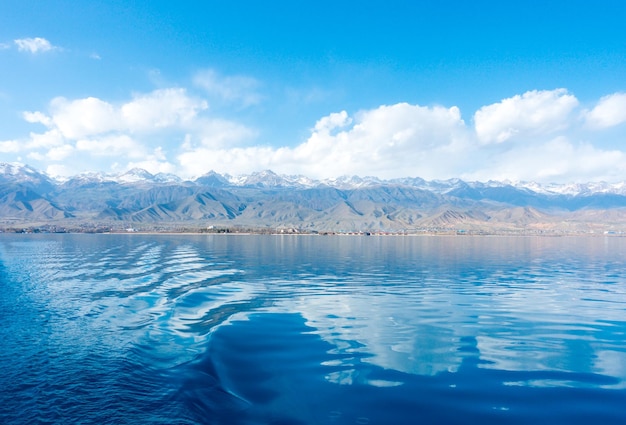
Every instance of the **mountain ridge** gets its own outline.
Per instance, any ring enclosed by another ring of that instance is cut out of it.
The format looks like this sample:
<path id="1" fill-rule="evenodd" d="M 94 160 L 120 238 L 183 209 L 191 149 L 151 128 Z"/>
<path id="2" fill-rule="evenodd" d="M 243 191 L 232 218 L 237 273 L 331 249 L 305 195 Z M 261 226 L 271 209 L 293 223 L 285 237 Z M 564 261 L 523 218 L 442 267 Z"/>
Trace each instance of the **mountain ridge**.
<path id="1" fill-rule="evenodd" d="M 235 177 L 210 171 L 192 180 L 186 180 L 171 174 L 153 174 L 141 169 L 133 169 L 119 174 L 85 173 L 61 179 L 55 179 L 27 165 L 0 163 L 0 225 L 5 228 L 20 225 L 86 226 L 100 224 L 113 227 L 130 223 L 148 228 L 185 226 L 199 228 L 218 226 L 237 226 L 266 229 L 289 228 L 304 231 L 402 231 L 417 232 L 460 231 L 490 233 L 525 232 L 622 232 L 626 227 L 626 183 L 595 182 L 557 185 L 507 181 L 469 182 L 457 179 L 427 181 L 417 176 L 385 180 L 374 177 L 344 176 L 332 179 L 316 180 L 301 176 L 280 175 L 268 170 Z"/>
<path id="2" fill-rule="evenodd" d="M 476 181 L 467 181 L 457 178 L 428 180 L 418 177 L 408 177 L 384 179 L 373 176 L 351 176 L 347 175 L 319 180 L 300 175 L 285 175 L 266 170 L 235 176 L 228 174 L 221 174 L 211 170 L 192 179 L 184 179 L 174 174 L 168 173 L 153 174 L 144 169 L 135 168 L 119 173 L 86 172 L 67 177 L 52 177 L 28 165 L 19 163 L 0 163 L 0 183 L 8 176 L 14 176 L 22 181 L 45 180 L 59 184 L 74 181 L 133 183 L 173 183 L 194 182 L 201 183 L 207 179 L 212 178 L 220 182 L 222 186 L 292 187 L 311 187 L 326 186 L 344 189 L 351 189 L 369 186 L 394 184 L 421 188 L 440 193 L 465 185 L 482 188 L 511 186 L 520 189 L 526 189 L 539 194 L 559 194 L 576 196 L 602 193 L 626 195 L 626 181 L 611 183 L 603 181 L 594 181 L 582 183 L 541 183 L 530 181 L 490 180 L 486 182 Z"/>

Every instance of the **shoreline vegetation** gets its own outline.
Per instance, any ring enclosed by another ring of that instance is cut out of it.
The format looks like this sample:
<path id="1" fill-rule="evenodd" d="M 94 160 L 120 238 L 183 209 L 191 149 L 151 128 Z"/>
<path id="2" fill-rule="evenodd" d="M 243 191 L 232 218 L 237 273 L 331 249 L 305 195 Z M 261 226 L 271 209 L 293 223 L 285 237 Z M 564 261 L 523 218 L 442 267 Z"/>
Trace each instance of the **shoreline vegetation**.
<path id="1" fill-rule="evenodd" d="M 467 229 L 447 227 L 435 228 L 421 228 L 382 230 L 320 230 L 281 226 L 275 227 L 229 226 L 223 226 L 157 225 L 146 226 L 128 225 L 124 226 L 117 223 L 115 225 L 91 224 L 72 226 L 45 224 L 41 225 L 33 224 L 6 226 L 0 225 L 0 233 L 11 234 L 158 234 L 221 235 L 313 235 L 382 236 L 626 236 L 626 232 L 605 230 L 548 228 L 544 229 L 530 228 L 480 229 Z"/>

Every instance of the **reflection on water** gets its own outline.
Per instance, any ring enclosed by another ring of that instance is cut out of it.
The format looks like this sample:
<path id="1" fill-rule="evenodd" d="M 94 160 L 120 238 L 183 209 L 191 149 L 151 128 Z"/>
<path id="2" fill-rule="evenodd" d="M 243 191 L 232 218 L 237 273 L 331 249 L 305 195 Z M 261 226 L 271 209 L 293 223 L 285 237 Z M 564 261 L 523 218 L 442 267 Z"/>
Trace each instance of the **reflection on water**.
<path id="1" fill-rule="evenodd" d="M 623 402 L 626 398 L 626 239 L 619 238 L 373 237 L 63 235 L 0 235 L 0 337 L 4 344 L 0 357 L 0 419 L 6 423 L 66 422 L 131 423 L 415 423 L 415 418 L 438 423 L 573 423 L 626 421 Z"/>

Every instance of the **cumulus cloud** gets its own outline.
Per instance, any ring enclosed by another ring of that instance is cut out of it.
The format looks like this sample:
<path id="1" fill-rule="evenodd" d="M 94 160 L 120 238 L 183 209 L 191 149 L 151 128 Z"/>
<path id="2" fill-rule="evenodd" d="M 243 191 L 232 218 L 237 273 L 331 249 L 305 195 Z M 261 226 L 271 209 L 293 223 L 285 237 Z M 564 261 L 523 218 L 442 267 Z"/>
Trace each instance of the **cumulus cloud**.
<path id="1" fill-rule="evenodd" d="M 0 141 L 0 153 L 17 153 L 21 151 L 21 147 L 20 142 L 19 142 L 15 140 L 8 140 L 6 141 Z"/>
<path id="2" fill-rule="evenodd" d="M 124 124 L 130 131 L 157 131 L 164 128 L 173 127 L 183 127 L 190 123 L 197 115 L 199 111 L 207 109 L 208 105 L 206 101 L 189 97 L 184 89 L 161 89 L 153 92 L 147 95 L 136 96 L 131 102 L 124 104 L 121 108 L 121 113 Z"/>
<path id="3" fill-rule="evenodd" d="M 294 147 L 257 146 L 229 148 L 185 145 L 184 150 L 177 158 L 188 177 L 204 173 L 210 170 L 238 174 L 267 169 L 286 174 L 303 174 L 317 179 L 343 175 L 375 175 L 383 178 L 418 176 L 429 179 L 460 177 L 471 180 L 507 179 L 512 180 L 560 181 L 571 180 L 623 179 L 626 171 L 623 165 L 626 154 L 618 149 L 604 148 L 571 136 L 581 124 L 574 112 L 579 101 L 563 89 L 547 92 L 530 92 L 481 108 L 476 127 L 466 125 L 457 107 L 424 106 L 402 103 L 361 111 L 351 115 L 344 111 L 329 114 L 316 122 L 308 138 Z M 520 136 L 526 136 L 523 143 L 498 143 Z M 479 131 L 478 124 L 484 125 Z"/>
<path id="4" fill-rule="evenodd" d="M 274 162 L 277 152 L 274 148 L 268 147 L 257 147 L 221 149 L 215 149 L 204 147 L 197 147 L 179 154 L 176 159 L 180 165 L 179 170 L 181 177 L 188 178 L 200 176 L 211 170 L 232 174 L 242 174 L 251 172 L 257 170 L 272 168 L 272 165 L 281 165 Z M 279 168 L 275 167 L 274 170 L 283 171 Z"/>
<path id="5" fill-rule="evenodd" d="M 348 116 L 347 111 L 342 111 L 338 113 L 332 113 L 329 115 L 318 120 L 314 128 L 316 132 L 329 134 L 333 130 L 337 128 L 341 128 L 348 125 L 353 121 Z"/>
<path id="6" fill-rule="evenodd" d="M 587 126 L 594 129 L 602 129 L 615 126 L 626 122 L 626 93 L 615 93 L 601 98 L 595 107 L 591 110 L 586 112 L 585 117 Z"/>
<path id="7" fill-rule="evenodd" d="M 92 97 L 77 99 L 57 98 L 51 101 L 49 110 L 24 112 L 22 116 L 26 122 L 44 127 L 45 131 L 33 133 L 26 139 L 0 141 L 0 153 L 25 156 L 58 173 L 89 169 L 90 164 L 105 164 L 109 171 L 140 167 L 153 173 L 166 172 L 189 178 L 201 175 L 212 169 L 221 173 L 242 174 L 267 169 L 286 174 L 301 174 L 316 178 L 329 178 L 345 175 L 372 175 L 384 178 L 415 176 L 431 179 L 459 177 L 470 180 L 496 179 L 549 181 L 626 180 L 626 152 L 616 145 L 615 132 L 598 131 L 626 122 L 625 108 L 626 94 L 617 93 L 601 98 L 592 110 L 581 110 L 578 99 L 564 89 L 526 92 L 480 108 L 474 115 L 472 124 L 465 123 L 459 108 L 399 103 L 354 112 L 336 111 L 313 121 L 307 137 L 289 146 L 261 145 L 263 134 L 235 120 L 225 119 L 209 108 L 206 100 L 190 94 L 183 88 L 169 88 L 136 94 L 121 103 Z"/>
<path id="8" fill-rule="evenodd" d="M 184 89 L 176 88 L 157 90 L 147 94 L 137 95 L 130 101 L 118 106 L 94 97 L 72 100 L 61 97 L 54 99 L 51 103 L 51 118 L 39 112 L 32 112 L 25 114 L 25 118 L 50 126 L 53 125 L 60 130 L 65 137 L 73 139 L 117 131 L 140 132 L 157 132 L 165 128 L 176 127 L 183 127 L 191 122 L 197 116 L 198 112 L 209 107 L 205 101 L 188 96 Z"/>
<path id="9" fill-rule="evenodd" d="M 335 176 L 343 174 L 362 174 L 366 170 L 382 177 L 388 177 L 399 172 L 414 175 L 432 167 L 426 160 L 431 157 L 449 157 L 447 161 L 442 161 L 440 165 L 442 169 L 451 166 L 455 159 L 449 155 L 467 148 L 467 130 L 458 108 L 430 107 L 402 103 L 360 112 L 350 119 L 344 114 L 334 114 L 320 120 L 308 140 L 294 149 L 290 153 L 295 161 L 304 165 L 309 158 L 314 158 L 316 163 L 308 166 L 312 174 L 319 175 L 331 173 Z M 342 129 L 334 133 L 330 131 L 338 127 Z"/>
<path id="10" fill-rule="evenodd" d="M 168 161 L 167 156 L 162 147 L 157 147 L 148 155 L 137 161 L 132 161 L 127 164 L 127 169 L 138 168 L 143 169 L 153 174 L 166 173 L 177 174 L 177 166 Z"/>
<path id="11" fill-rule="evenodd" d="M 65 143 L 65 140 L 61 133 L 58 129 L 54 129 L 41 133 L 30 133 L 30 139 L 24 145 L 24 149 L 29 149 L 49 148 L 59 146 Z"/>
<path id="12" fill-rule="evenodd" d="M 62 177 L 69 176 L 76 173 L 78 171 L 64 164 L 55 163 L 50 165 L 46 167 L 46 173 L 51 176 L 56 177 Z"/>
<path id="13" fill-rule="evenodd" d="M 53 124 L 51 118 L 38 111 L 34 112 L 25 111 L 22 115 L 25 121 L 32 123 L 39 123 L 45 126 L 49 127 Z"/>
<path id="14" fill-rule="evenodd" d="M 251 77 L 237 75 L 235 76 L 221 76 L 216 71 L 209 69 L 197 73 L 194 77 L 193 81 L 196 86 L 201 88 L 206 91 L 209 95 L 215 96 L 227 102 L 236 103 L 240 104 L 244 107 L 259 104 L 262 98 L 258 92 L 259 84 L 258 80 Z"/>
<path id="15" fill-rule="evenodd" d="M 144 146 L 126 134 L 112 135 L 97 138 L 87 139 L 79 139 L 75 145 L 77 150 L 87 152 L 91 155 L 96 156 L 121 157 L 135 159 L 144 157 L 146 153 Z"/>
<path id="16" fill-rule="evenodd" d="M 28 52 L 33 54 L 47 52 L 56 49 L 47 39 L 39 37 L 33 38 L 26 38 L 13 40 L 19 51 Z"/>
<path id="17" fill-rule="evenodd" d="M 31 152 L 27 154 L 27 158 L 37 161 L 43 161 L 46 159 L 44 155 L 42 153 L 38 152 Z"/>
<path id="18" fill-rule="evenodd" d="M 65 159 L 71 155 L 75 149 L 71 144 L 65 144 L 60 146 L 52 148 L 47 152 L 46 156 L 49 160 L 54 161 L 60 161 Z"/>
<path id="19" fill-rule="evenodd" d="M 154 148 L 155 143 L 166 143 L 175 150 L 184 148 L 175 145 L 175 139 L 182 140 L 181 132 L 186 135 L 187 147 L 198 146 L 218 148 L 226 144 L 232 146 L 254 135 L 254 131 L 241 124 L 227 120 L 202 115 L 209 107 L 205 100 L 188 94 L 184 88 L 165 88 L 146 93 L 136 93 L 128 101 L 115 103 L 94 97 L 71 99 L 59 97 L 52 100 L 47 111 L 26 111 L 21 114 L 26 122 L 45 126 L 46 132 L 31 132 L 29 137 L 21 141 L 8 141 L 0 143 L 0 152 L 11 153 L 25 153 L 28 158 L 41 162 L 64 161 L 72 157 L 85 159 L 106 158 L 125 161 L 128 165 L 141 164 L 151 171 L 172 172 L 173 166 L 164 155 L 163 150 Z M 73 168 L 67 166 L 55 168 L 56 172 Z"/>
<path id="20" fill-rule="evenodd" d="M 153 174 L 163 173 L 170 174 L 176 174 L 178 170 L 175 165 L 167 161 L 161 161 L 153 159 L 147 159 L 143 161 L 134 162 L 132 161 L 127 164 L 126 168 L 130 169 L 134 168 L 138 168 L 143 169 Z"/>
<path id="21" fill-rule="evenodd" d="M 514 137 L 530 137 L 554 133 L 567 127 L 570 123 L 570 114 L 578 105 L 578 100 L 564 89 L 558 89 L 549 91 L 529 91 L 523 94 L 502 100 L 501 102 L 482 107 L 474 115 L 475 130 L 480 143 L 502 143 Z"/>
<path id="22" fill-rule="evenodd" d="M 468 148 L 468 132 L 457 108 L 425 107 L 403 103 L 360 112 L 351 118 L 345 111 L 331 114 L 317 121 L 309 139 L 294 148 L 256 147 L 212 150 L 205 147 L 190 150 L 179 155 L 178 159 L 185 169 L 192 172 L 205 172 L 209 169 L 232 173 L 243 173 L 262 168 L 270 168 L 278 172 L 322 178 L 348 174 L 372 174 L 384 177 L 397 176 L 399 172 L 409 176 L 424 173 L 442 175 L 444 170 L 450 171 L 458 159 L 449 156 Z M 432 158 L 439 160 L 433 164 Z"/>
<path id="23" fill-rule="evenodd" d="M 53 99 L 51 103 L 51 111 L 52 115 L 50 120 L 59 131 L 68 139 L 74 139 L 87 136 L 99 134 L 120 129 L 121 127 L 121 121 L 118 113 L 112 105 L 97 98 L 92 97 L 81 99 L 71 101 L 62 97 Z M 43 123 L 45 119 L 40 121 Z"/>
<path id="24" fill-rule="evenodd" d="M 69 157 L 73 154 L 75 150 L 74 146 L 69 144 L 65 144 L 60 146 L 54 147 L 50 149 L 45 153 L 41 153 L 37 151 L 33 151 L 28 154 L 27 157 L 38 161 L 51 161 L 55 162 L 64 160 Z"/>
<path id="25" fill-rule="evenodd" d="M 486 161 L 479 167 L 463 176 L 470 180 L 486 181 L 490 179 L 519 181 L 530 180 L 547 182 L 582 181 L 596 181 L 603 180 L 608 181 L 623 180 L 626 169 L 626 153 L 615 149 L 603 149 L 595 147 L 589 143 L 574 143 L 564 136 L 559 136 L 544 143 L 534 144 L 521 147 L 499 154 L 491 164 Z"/>
<path id="26" fill-rule="evenodd" d="M 236 146 L 245 140 L 249 140 L 258 135 L 257 131 L 237 122 L 218 118 L 204 120 L 197 122 L 195 126 L 201 146 L 216 148 L 221 148 L 227 146 Z"/>

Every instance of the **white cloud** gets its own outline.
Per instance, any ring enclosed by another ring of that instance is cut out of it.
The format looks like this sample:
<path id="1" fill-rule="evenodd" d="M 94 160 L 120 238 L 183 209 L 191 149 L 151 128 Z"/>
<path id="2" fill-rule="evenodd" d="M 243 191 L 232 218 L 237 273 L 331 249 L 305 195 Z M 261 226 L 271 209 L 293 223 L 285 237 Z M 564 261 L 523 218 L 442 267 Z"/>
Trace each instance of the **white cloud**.
<path id="1" fill-rule="evenodd" d="M 514 137 L 529 137 L 550 134 L 567 127 L 570 123 L 570 114 L 578 105 L 578 100 L 564 89 L 557 89 L 550 91 L 531 91 L 505 99 L 498 103 L 483 107 L 474 114 L 475 130 L 479 140 L 483 143 L 502 143 Z"/>
<path id="2" fill-rule="evenodd" d="M 314 128 L 316 132 L 329 133 L 335 129 L 344 127 L 351 124 L 352 120 L 348 116 L 347 111 L 342 111 L 338 113 L 332 113 L 329 115 L 318 120 Z"/>
<path id="3" fill-rule="evenodd" d="M 220 76 L 213 70 L 209 69 L 200 72 L 196 74 L 193 80 L 195 85 L 203 89 L 209 94 L 220 98 L 228 102 L 238 103 L 245 107 L 259 104 L 262 98 L 258 91 L 259 83 L 255 78 L 244 76 Z"/>
<path id="4" fill-rule="evenodd" d="M 71 168 L 64 164 L 50 164 L 46 169 L 46 173 L 50 176 L 54 177 L 67 176 L 75 175 L 77 171 L 75 169 Z"/>
<path id="5" fill-rule="evenodd" d="M 196 99 L 189 97 L 184 89 L 178 88 L 155 90 L 147 95 L 137 95 L 132 101 L 125 104 L 120 108 L 121 115 L 125 128 L 131 131 L 157 131 L 160 129 L 188 125 L 197 116 L 198 112 L 208 108 L 206 101 Z"/>
<path id="6" fill-rule="evenodd" d="M 38 111 L 34 112 L 30 112 L 26 111 L 22 115 L 25 121 L 32 123 L 40 123 L 47 127 L 51 127 L 53 123 L 51 118 L 42 113 Z"/>
<path id="7" fill-rule="evenodd" d="M 34 151 L 27 154 L 27 158 L 37 161 L 43 161 L 47 158 L 44 155 L 39 152 Z"/>
<path id="8" fill-rule="evenodd" d="M 172 174 L 176 174 L 178 168 L 173 164 L 166 161 L 161 161 L 153 159 L 147 159 L 147 160 L 135 162 L 129 162 L 125 168 L 129 170 L 134 168 L 138 168 L 143 169 L 153 174 L 163 173 Z"/>
<path id="9" fill-rule="evenodd" d="M 309 135 L 298 144 L 287 146 L 260 145 L 260 132 L 239 122 L 218 117 L 204 99 L 188 94 L 184 88 L 168 88 L 137 94 L 125 101 L 116 103 L 93 97 L 75 99 L 57 98 L 51 101 L 49 110 L 24 112 L 23 119 L 31 124 L 44 126 L 46 130 L 21 140 L 0 141 L 0 152 L 7 156 L 21 154 L 48 167 L 60 162 L 68 170 L 144 168 L 151 172 L 173 172 L 183 177 L 199 176 L 212 169 L 222 173 L 241 174 L 267 169 L 286 174 L 303 174 L 317 179 L 344 175 L 372 175 L 384 178 L 415 176 L 431 179 L 458 177 L 471 180 L 505 179 L 546 181 L 587 180 L 626 180 L 626 151 L 615 147 L 615 132 L 594 132 L 626 121 L 623 105 L 626 95 L 619 93 L 603 97 L 591 111 L 581 111 L 576 98 L 563 89 L 528 92 L 479 109 L 474 116 L 474 124 L 467 125 L 457 107 L 423 106 L 405 103 L 386 105 L 353 113 L 342 111 L 329 114 L 312 123 Z"/>
<path id="10" fill-rule="evenodd" d="M 29 38 L 17 39 L 13 41 L 17 46 L 18 50 L 21 51 L 29 52 L 33 54 L 50 51 L 55 49 L 56 47 L 51 44 L 47 39 L 39 37 Z"/>
<path id="11" fill-rule="evenodd" d="M 602 129 L 615 126 L 626 122 L 626 93 L 614 93 L 614 94 L 602 97 L 595 107 L 591 111 L 587 111 L 585 115 L 586 125 L 591 128 L 596 129 Z"/>
<path id="12" fill-rule="evenodd" d="M 42 149 L 48 149 L 62 145 L 64 142 L 64 139 L 56 129 L 41 133 L 30 133 L 30 137 L 26 140 L 13 140 L 0 142 L 0 153 L 18 153 L 28 151 L 30 151 L 28 157 L 38 160 L 44 160 L 46 156 L 33 152 L 33 150 Z"/>
<path id="13" fill-rule="evenodd" d="M 30 149 L 49 148 L 61 145 L 63 144 L 65 140 L 62 135 L 58 129 L 54 129 L 48 131 L 44 133 L 31 133 L 30 138 L 28 142 L 24 144 L 24 149 Z"/>
<path id="14" fill-rule="evenodd" d="M 145 157 L 146 153 L 145 147 L 129 136 L 124 134 L 112 135 L 99 138 L 89 139 L 81 139 L 77 141 L 75 146 L 78 151 L 83 151 L 95 156 L 120 157 L 134 159 Z"/>
<path id="15" fill-rule="evenodd" d="M 74 100 L 69 100 L 62 97 L 53 99 L 51 103 L 52 121 L 65 138 L 72 139 L 97 135 L 108 132 L 121 129 L 122 125 L 119 114 L 111 104 L 97 98 L 91 97 Z"/>
<path id="16" fill-rule="evenodd" d="M 162 173 L 169 173 L 176 174 L 176 166 L 168 161 L 165 153 L 161 147 L 157 147 L 152 153 L 140 161 L 132 161 L 127 164 L 126 169 L 129 170 L 135 168 L 143 169 L 153 174 Z"/>
<path id="17" fill-rule="evenodd" d="M 279 173 L 302 174 L 316 178 L 334 177 L 347 174 L 373 175 L 385 178 L 408 176 L 418 176 L 428 179 L 440 179 L 459 177 L 474 180 L 500 179 L 549 181 L 614 179 L 623 179 L 626 174 L 626 154 L 620 150 L 603 148 L 583 141 L 573 142 L 562 130 L 579 124 L 572 110 L 578 102 L 574 97 L 561 90 L 550 92 L 532 92 L 502 101 L 505 110 L 517 107 L 522 111 L 504 113 L 496 108 L 485 110 L 493 115 L 489 119 L 517 117 L 519 121 L 508 120 L 520 130 L 518 134 L 542 136 L 532 138 L 524 143 L 505 144 L 486 144 L 477 137 L 477 132 L 463 121 L 458 108 L 428 107 L 403 103 L 362 111 L 351 116 L 345 111 L 330 114 L 318 120 L 306 141 L 294 147 L 278 147 L 260 146 L 228 148 L 222 147 L 183 145 L 184 152 L 178 155 L 178 161 L 189 177 L 202 174 L 211 169 L 232 174 L 242 174 L 269 168 Z M 496 136 L 502 127 L 493 126 Z M 547 138 L 550 133 L 557 134 Z"/>
<path id="18" fill-rule="evenodd" d="M 21 115 L 26 122 L 43 125 L 48 129 L 43 133 L 31 133 L 27 140 L 0 142 L 0 153 L 24 153 L 30 159 L 45 163 L 78 159 L 82 162 L 81 169 L 92 163 L 101 164 L 113 160 L 119 169 L 125 168 L 123 164 L 141 166 L 154 172 L 174 172 L 174 167 L 161 148 L 154 148 L 154 143 L 164 143 L 169 151 L 186 151 L 194 147 L 206 147 L 217 148 L 236 145 L 255 136 L 255 131 L 239 123 L 223 119 L 200 116 L 208 107 L 206 100 L 191 96 L 182 88 L 167 88 L 141 94 L 136 94 L 128 101 L 115 104 L 95 97 L 72 99 L 60 97 L 51 100 L 48 112 L 26 111 Z M 184 140 L 185 149 L 176 145 L 175 140 Z M 64 170 L 76 169 L 66 166 Z M 57 173 L 63 172 L 58 168 Z"/>
<path id="19" fill-rule="evenodd" d="M 72 145 L 67 144 L 52 148 L 47 152 L 46 157 L 48 160 L 55 161 L 61 161 L 67 158 L 72 155 L 75 149 Z"/>
<path id="20" fill-rule="evenodd" d="M 350 119 L 346 116 L 331 115 L 318 121 L 312 134 L 306 142 L 293 149 L 291 156 L 295 162 L 307 166 L 312 174 L 329 177 L 344 174 L 373 174 L 382 177 L 388 177 L 402 172 L 406 175 L 427 174 L 441 175 L 445 168 L 450 167 L 455 161 L 449 154 L 465 149 L 468 134 L 458 108 L 430 107 L 401 103 L 362 112 Z M 448 156 L 448 159 L 440 162 L 439 171 L 432 169 L 431 159 Z M 328 129 L 344 128 L 351 121 L 353 126 L 331 134 Z M 311 157 L 315 164 L 306 164 Z"/>
<path id="21" fill-rule="evenodd" d="M 10 140 L 6 141 L 0 141 L 0 153 L 16 153 L 21 151 L 21 143 L 17 141 L 13 140 Z"/>
<path id="22" fill-rule="evenodd" d="M 461 157 L 451 159 L 450 155 L 468 148 L 468 132 L 457 108 L 424 107 L 402 103 L 362 112 L 351 118 L 345 111 L 331 114 L 318 120 L 308 140 L 294 148 L 256 147 L 214 150 L 204 147 L 189 150 L 177 157 L 183 168 L 192 174 L 201 174 L 211 169 L 232 173 L 246 173 L 267 167 L 281 173 L 300 174 L 321 178 L 346 174 L 377 175 L 382 177 L 430 174 L 435 177 L 443 176 Z"/>
<path id="23" fill-rule="evenodd" d="M 4 50 L 9 49 L 11 48 L 11 44 L 5 43 L 0 43 L 0 50 Z"/>
<path id="24" fill-rule="evenodd" d="M 206 109 L 207 105 L 205 101 L 189 97 L 184 89 L 175 88 L 158 90 L 145 94 L 137 95 L 130 101 L 122 104 L 118 107 L 110 103 L 94 97 L 73 100 L 69 100 L 61 97 L 53 99 L 51 103 L 51 119 L 39 112 L 31 112 L 25 113 L 25 118 L 31 122 L 40 122 L 48 126 L 53 125 L 57 127 L 66 138 L 73 139 L 100 135 L 106 133 L 123 131 L 132 133 L 139 132 L 152 133 L 160 131 L 166 128 L 183 127 L 190 125 L 200 111 Z"/>
<path id="25" fill-rule="evenodd" d="M 182 177 L 187 178 L 199 176 L 211 170 L 224 173 L 235 174 L 242 174 L 266 168 L 271 168 L 272 159 L 276 154 L 276 150 L 269 147 L 256 147 L 224 149 L 213 149 L 204 147 L 200 147 L 182 153 L 177 156 L 177 160 L 180 165 L 179 173 Z M 280 172 L 279 167 L 275 169 Z"/>
<path id="26" fill-rule="evenodd" d="M 622 180 L 626 171 L 626 154 L 618 150 L 607 150 L 598 148 L 588 143 L 581 143 L 575 144 L 562 135 L 544 143 L 522 146 L 512 150 L 501 153 L 490 163 L 486 160 L 477 166 L 475 171 L 469 172 L 462 177 L 466 179 L 484 181 L 491 179 L 500 180 L 531 180 L 547 182 L 582 181 L 597 181 L 602 180 L 609 181 Z"/>
<path id="27" fill-rule="evenodd" d="M 252 139 L 257 135 L 256 131 L 239 123 L 233 121 L 221 119 L 211 119 L 198 122 L 195 128 L 200 139 L 201 145 L 205 147 L 220 148 L 227 146 L 237 146 L 243 141 Z"/>

